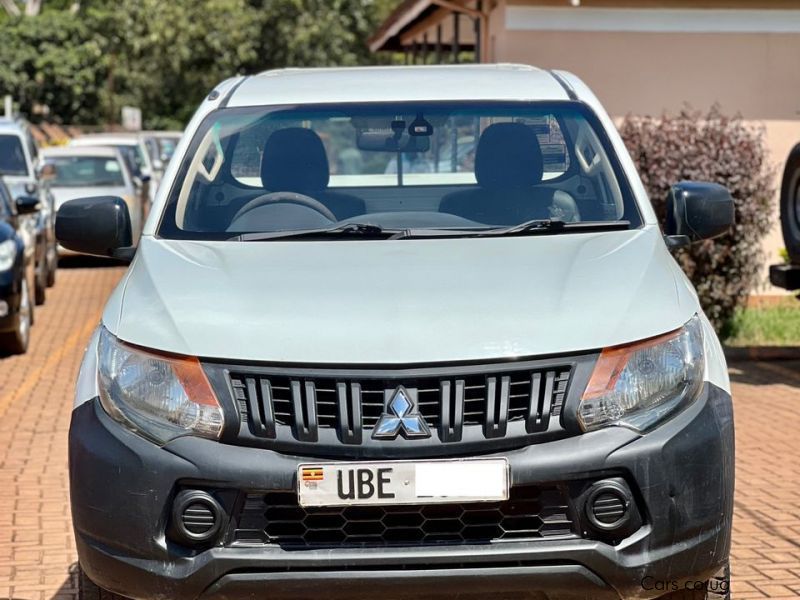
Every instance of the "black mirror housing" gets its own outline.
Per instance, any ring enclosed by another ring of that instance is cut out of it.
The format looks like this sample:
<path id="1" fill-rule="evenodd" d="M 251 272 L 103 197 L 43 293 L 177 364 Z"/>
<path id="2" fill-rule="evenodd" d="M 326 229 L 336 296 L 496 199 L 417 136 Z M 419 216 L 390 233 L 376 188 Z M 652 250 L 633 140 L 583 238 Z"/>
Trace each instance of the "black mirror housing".
<path id="1" fill-rule="evenodd" d="M 60 244 L 66 248 L 80 253 L 129 260 L 132 255 L 132 226 L 128 206 L 121 198 L 114 196 L 101 196 L 99 197 L 82 198 L 65 202 L 59 209 L 56 216 L 55 233 Z"/>
<path id="2" fill-rule="evenodd" d="M 671 187 L 667 200 L 667 217 L 665 231 L 671 246 L 679 246 L 721 236 L 728 232 L 735 222 L 734 203 L 729 191 L 723 186 L 712 183 L 683 181 Z"/>
<path id="3" fill-rule="evenodd" d="M 39 198 L 32 196 L 24 195 L 17 197 L 16 202 L 17 215 L 25 215 L 35 213 L 41 209 Z"/>

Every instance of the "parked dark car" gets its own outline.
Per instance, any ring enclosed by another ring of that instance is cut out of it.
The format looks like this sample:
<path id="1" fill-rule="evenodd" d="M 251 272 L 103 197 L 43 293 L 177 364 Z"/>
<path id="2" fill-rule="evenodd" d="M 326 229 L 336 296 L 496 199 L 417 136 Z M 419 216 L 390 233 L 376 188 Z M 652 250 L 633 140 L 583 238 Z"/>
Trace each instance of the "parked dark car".
<path id="1" fill-rule="evenodd" d="M 7 186 L 0 179 L 0 353 L 20 354 L 27 351 L 34 316 L 35 262 L 34 242 L 28 229 L 20 226 L 21 216 L 36 213 L 39 209 L 39 198 L 22 196 L 13 201 Z"/>
<path id="2" fill-rule="evenodd" d="M 52 195 L 43 176 L 39 150 L 26 121 L 16 118 L 0 118 L 0 174 L 13 198 L 24 196 L 38 196 L 39 209 L 31 216 L 24 219 L 24 226 L 28 227 L 36 239 L 36 275 L 34 293 L 36 305 L 45 304 L 46 289 L 55 284 L 58 259 L 57 254 L 57 244 L 54 231 L 55 211 Z"/>
<path id="3" fill-rule="evenodd" d="M 791 152 L 785 166 L 781 189 L 780 212 L 782 229 L 789 261 L 784 264 L 778 264 L 770 266 L 770 278 L 773 285 L 789 290 L 800 290 L 800 144 L 797 144 Z"/>

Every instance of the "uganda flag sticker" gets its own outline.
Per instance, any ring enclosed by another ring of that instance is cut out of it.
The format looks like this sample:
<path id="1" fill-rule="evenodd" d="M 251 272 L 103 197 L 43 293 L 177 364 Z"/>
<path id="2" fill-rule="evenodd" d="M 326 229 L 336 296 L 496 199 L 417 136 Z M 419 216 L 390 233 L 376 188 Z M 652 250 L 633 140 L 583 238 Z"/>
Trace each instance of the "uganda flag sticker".
<path id="1" fill-rule="evenodd" d="M 305 482 L 318 481 L 322 481 L 324 477 L 323 472 L 323 468 L 319 467 L 302 467 L 302 480 Z"/>

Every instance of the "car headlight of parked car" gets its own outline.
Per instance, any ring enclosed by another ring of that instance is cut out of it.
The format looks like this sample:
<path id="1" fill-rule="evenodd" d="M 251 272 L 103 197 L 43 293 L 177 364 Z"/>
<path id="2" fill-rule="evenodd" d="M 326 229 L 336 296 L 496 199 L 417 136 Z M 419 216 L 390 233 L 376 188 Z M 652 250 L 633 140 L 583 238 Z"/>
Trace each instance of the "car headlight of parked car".
<path id="1" fill-rule="evenodd" d="M 180 436 L 191 435 L 217 439 L 222 432 L 223 418 L 221 407 L 197 358 L 160 354 L 124 344 L 102 327 L 98 347 L 98 385 L 101 404 L 111 417 L 143 436 L 159 444 L 163 444 Z"/>
<path id="2" fill-rule="evenodd" d="M 664 335 L 624 346 L 607 348 L 602 351 L 580 403 L 578 418 L 584 432 L 610 426 L 625 426 L 640 432 L 645 431 L 697 397 L 703 382 L 705 364 L 704 360 L 702 326 L 699 317 L 695 316 L 680 329 Z"/>
<path id="3" fill-rule="evenodd" d="M 11 268 L 16 257 L 17 250 L 15 240 L 10 239 L 0 243 L 0 271 L 5 271 Z"/>

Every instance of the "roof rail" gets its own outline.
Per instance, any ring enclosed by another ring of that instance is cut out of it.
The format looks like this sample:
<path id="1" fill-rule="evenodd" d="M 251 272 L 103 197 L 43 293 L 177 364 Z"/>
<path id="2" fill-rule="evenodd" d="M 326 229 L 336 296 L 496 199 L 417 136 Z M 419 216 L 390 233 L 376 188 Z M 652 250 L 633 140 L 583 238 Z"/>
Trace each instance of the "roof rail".
<path id="1" fill-rule="evenodd" d="M 568 95 L 569 99 L 574 101 L 578 100 L 578 96 L 572 87 L 561 75 L 554 70 L 547 71 L 552 75 L 565 91 Z"/>

